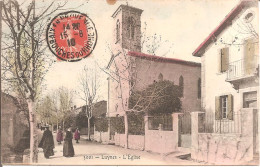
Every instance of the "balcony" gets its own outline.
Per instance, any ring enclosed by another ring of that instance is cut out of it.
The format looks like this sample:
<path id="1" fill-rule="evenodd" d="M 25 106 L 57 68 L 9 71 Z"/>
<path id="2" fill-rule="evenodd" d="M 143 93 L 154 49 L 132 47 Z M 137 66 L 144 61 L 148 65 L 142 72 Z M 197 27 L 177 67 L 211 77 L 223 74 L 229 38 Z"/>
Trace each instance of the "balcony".
<path id="1" fill-rule="evenodd" d="M 227 77 L 226 81 L 232 83 L 239 82 L 246 79 L 253 78 L 257 77 L 258 75 L 259 66 L 258 61 L 258 56 L 253 56 L 252 59 L 249 60 L 243 59 L 229 63 L 229 67 L 227 73 Z"/>

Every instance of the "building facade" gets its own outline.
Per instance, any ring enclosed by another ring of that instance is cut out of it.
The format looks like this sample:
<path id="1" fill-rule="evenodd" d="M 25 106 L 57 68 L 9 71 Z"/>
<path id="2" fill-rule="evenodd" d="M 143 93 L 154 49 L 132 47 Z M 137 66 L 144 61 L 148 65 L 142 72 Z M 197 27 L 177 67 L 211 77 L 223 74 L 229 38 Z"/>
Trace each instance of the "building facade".
<path id="1" fill-rule="evenodd" d="M 201 78 L 201 65 L 198 63 L 171 58 L 169 58 L 146 54 L 142 53 L 141 40 L 141 18 L 142 10 L 126 5 L 120 5 L 111 17 L 114 19 L 114 40 L 115 42 L 111 51 L 111 58 L 108 64 L 107 68 L 109 72 L 108 83 L 108 104 L 107 117 L 124 117 L 124 123 L 125 121 L 125 115 L 129 110 L 128 108 L 129 98 L 132 92 L 143 90 L 155 82 L 163 80 L 168 80 L 183 88 L 183 96 L 181 97 L 182 107 L 181 113 L 188 113 L 195 110 L 201 110 Z M 185 136 L 179 136 L 178 129 L 178 114 L 175 116 L 169 115 L 170 119 L 168 122 L 171 127 L 166 130 L 164 128 L 160 128 L 160 124 L 156 127 L 150 127 L 151 121 L 146 117 L 144 121 L 145 123 L 145 132 L 143 135 L 121 134 L 115 134 L 112 127 L 109 128 L 108 136 L 110 135 L 109 139 L 114 141 L 116 145 L 126 146 L 126 138 L 128 138 L 128 144 L 129 148 L 152 151 L 162 153 L 169 153 L 177 150 L 177 147 L 183 145 L 178 143 L 178 138 L 182 138 L 189 144 L 183 144 L 190 148 L 190 133 Z M 188 122 L 190 130 L 190 116 Z M 161 147 L 162 143 L 164 147 Z"/>
<path id="2" fill-rule="evenodd" d="M 204 125 L 201 125 L 201 132 L 216 134 L 221 134 L 217 137 L 214 135 L 208 138 L 211 142 L 215 141 L 216 143 L 220 142 L 222 146 L 232 150 L 228 153 L 225 151 L 219 154 L 227 154 L 229 159 L 233 161 L 238 161 L 238 157 L 236 152 L 246 152 L 242 148 L 238 149 L 240 144 L 244 140 L 243 136 L 247 136 L 248 143 L 240 147 L 247 147 L 249 154 L 245 153 L 245 156 L 240 158 L 248 157 L 248 159 L 252 159 L 253 155 L 258 154 L 258 114 L 259 104 L 258 100 L 259 94 L 259 52 L 258 23 L 259 19 L 257 1 L 243 0 L 235 7 L 232 10 L 217 27 L 199 46 L 193 53 L 193 56 L 201 57 L 202 66 L 201 67 L 202 91 L 202 111 L 206 113 L 204 119 Z M 213 143 L 211 147 L 205 150 L 212 152 L 216 151 L 216 154 L 209 155 L 214 159 L 218 154 L 217 150 L 212 150 L 215 145 Z M 227 158 L 218 158 L 219 162 L 228 162 Z M 225 142 L 223 136 L 232 135 L 233 139 L 226 137 Z M 198 140 L 203 140 L 207 137 L 201 135 Z M 206 161 L 214 161 L 212 160 L 205 160 L 202 155 L 199 157 Z M 250 134 L 244 134 L 247 130 Z M 251 146 L 248 145 L 250 142 Z"/>

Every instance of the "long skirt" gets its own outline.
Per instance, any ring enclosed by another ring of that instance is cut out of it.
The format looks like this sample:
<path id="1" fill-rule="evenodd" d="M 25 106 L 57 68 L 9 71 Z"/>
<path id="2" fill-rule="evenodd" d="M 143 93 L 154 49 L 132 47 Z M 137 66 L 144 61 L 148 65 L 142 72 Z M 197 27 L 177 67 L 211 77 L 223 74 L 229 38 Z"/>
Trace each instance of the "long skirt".
<path id="1" fill-rule="evenodd" d="M 48 149 L 43 149 L 44 154 L 45 158 L 49 158 L 49 156 L 53 156 L 54 154 L 54 152 L 52 148 L 46 148 Z"/>
<path id="2" fill-rule="evenodd" d="M 70 141 L 65 141 L 63 147 L 63 156 L 68 157 L 73 157 L 74 155 L 74 149 L 72 144 L 72 140 L 68 140 Z"/>

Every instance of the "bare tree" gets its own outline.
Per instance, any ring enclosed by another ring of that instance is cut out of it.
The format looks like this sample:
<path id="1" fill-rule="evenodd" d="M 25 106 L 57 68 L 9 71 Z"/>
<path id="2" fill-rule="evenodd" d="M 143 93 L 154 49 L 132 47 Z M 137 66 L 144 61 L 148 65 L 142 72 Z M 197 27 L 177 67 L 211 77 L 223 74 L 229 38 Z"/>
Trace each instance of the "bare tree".
<path id="1" fill-rule="evenodd" d="M 35 102 L 41 90 L 41 84 L 44 76 L 48 70 L 48 67 L 54 62 L 45 54 L 47 46 L 42 43 L 46 40 L 43 37 L 45 33 L 45 29 L 41 27 L 46 27 L 48 23 L 50 15 L 57 11 L 61 10 L 66 4 L 66 0 L 63 4 L 52 2 L 48 5 L 36 9 L 35 0 L 32 0 L 31 3 L 25 2 L 21 5 L 16 0 L 7 0 L 2 3 L 3 16 L 0 16 L 4 22 L 5 32 L 1 32 L 2 37 L 6 40 L 2 40 L 1 47 L 2 54 L 1 57 L 1 81 L 10 91 L 21 95 L 26 101 L 28 106 L 30 125 L 30 162 L 38 162 L 37 134 L 35 120 Z"/>
<path id="2" fill-rule="evenodd" d="M 80 97 L 80 99 L 84 101 L 86 105 L 86 116 L 88 120 L 88 140 L 92 140 L 90 138 L 90 130 L 91 128 L 90 121 L 93 115 L 94 104 L 96 103 L 98 99 L 97 92 L 100 86 L 98 81 L 97 78 L 97 72 L 96 68 L 91 69 L 86 66 L 85 66 L 81 74 L 80 75 L 79 80 L 80 88 L 79 88 L 82 93 L 79 93 Z"/>
<path id="3" fill-rule="evenodd" d="M 61 87 L 59 90 L 59 105 L 60 117 L 62 121 L 63 128 L 63 132 L 65 129 L 64 129 L 65 127 L 65 121 L 68 115 L 70 114 L 71 108 L 73 105 L 73 96 L 74 92 L 64 87 Z"/>

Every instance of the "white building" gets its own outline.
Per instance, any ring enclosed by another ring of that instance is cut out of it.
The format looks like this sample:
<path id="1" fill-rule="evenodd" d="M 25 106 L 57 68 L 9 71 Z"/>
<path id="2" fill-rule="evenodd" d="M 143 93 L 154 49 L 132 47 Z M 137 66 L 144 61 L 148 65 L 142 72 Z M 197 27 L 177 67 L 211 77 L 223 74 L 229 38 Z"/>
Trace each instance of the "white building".
<path id="1" fill-rule="evenodd" d="M 201 132 L 211 133 L 211 136 L 206 137 L 201 134 L 198 140 L 215 141 L 215 143 L 220 141 L 222 145 L 226 150 L 219 156 L 226 154 L 230 160 L 238 161 L 236 151 L 245 153 L 245 149 L 250 150 L 241 158 L 249 160 L 254 156 L 258 154 L 258 124 L 257 126 L 259 104 L 258 100 L 259 92 L 259 51 L 258 24 L 259 18 L 257 1 L 245 0 L 239 3 L 224 19 L 217 27 L 199 46 L 193 53 L 193 56 L 201 57 L 202 67 L 201 66 L 202 90 L 202 106 L 203 110 L 206 114 L 204 128 L 201 124 Z M 206 150 L 213 153 L 208 155 L 208 156 L 214 159 L 216 155 L 213 150 L 215 145 L 211 144 Z M 247 143 L 244 143 L 243 149 L 239 146 L 247 136 Z M 203 159 L 204 155 L 198 155 L 197 159 L 208 161 L 212 161 Z M 226 158 L 222 157 L 218 162 L 226 162 Z M 199 145 L 199 151 L 203 144 Z M 231 138 L 227 137 L 228 133 Z M 217 138 L 214 134 L 218 134 Z M 248 133 L 245 135 L 246 130 Z"/>

